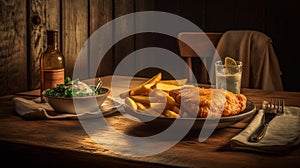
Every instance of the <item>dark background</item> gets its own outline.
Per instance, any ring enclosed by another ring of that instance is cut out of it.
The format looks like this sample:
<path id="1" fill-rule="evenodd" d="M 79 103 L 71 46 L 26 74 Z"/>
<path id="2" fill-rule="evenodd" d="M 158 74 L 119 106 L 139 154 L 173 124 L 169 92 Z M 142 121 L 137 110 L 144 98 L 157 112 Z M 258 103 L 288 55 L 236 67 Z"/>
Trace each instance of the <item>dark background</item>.
<path id="1" fill-rule="evenodd" d="M 0 95 L 4 95 L 21 91 L 31 90 L 39 88 L 39 57 L 41 52 L 45 50 L 46 45 L 45 33 L 46 29 L 57 29 L 60 33 L 60 48 L 66 58 L 66 75 L 72 75 L 75 61 L 78 54 L 81 48 L 91 34 L 104 24 L 120 16 L 139 11 L 152 10 L 168 12 L 184 17 L 199 26 L 203 31 L 210 32 L 224 32 L 228 30 L 255 30 L 263 32 L 273 40 L 273 45 L 279 61 L 282 74 L 282 79 L 285 91 L 300 91 L 300 81 L 297 79 L 300 66 L 298 53 L 300 34 L 298 30 L 300 30 L 299 21 L 298 17 L 300 13 L 299 6 L 299 1 L 295 0 L 278 1 L 270 0 L 28 0 L 24 1 L 16 0 L 0 0 L 0 66 L 1 88 Z M 98 68 L 98 76 L 108 75 L 113 73 L 114 69 L 124 57 L 137 49 L 150 46 L 158 46 L 166 48 L 178 53 L 178 48 L 176 39 L 155 34 L 143 34 L 128 37 L 117 43 L 106 55 L 103 61 Z M 88 57 L 86 60 L 81 60 L 80 65 L 90 68 L 91 61 Z M 125 32 L 131 23 L 124 23 L 121 30 Z M 134 71 L 134 67 L 128 67 L 128 72 Z M 111 36 L 113 39 L 114 30 L 111 29 Z M 149 72 L 148 76 L 151 76 L 153 72 Z M 86 68 L 86 73 L 90 70 Z M 142 75 L 147 76 L 147 72 Z"/>

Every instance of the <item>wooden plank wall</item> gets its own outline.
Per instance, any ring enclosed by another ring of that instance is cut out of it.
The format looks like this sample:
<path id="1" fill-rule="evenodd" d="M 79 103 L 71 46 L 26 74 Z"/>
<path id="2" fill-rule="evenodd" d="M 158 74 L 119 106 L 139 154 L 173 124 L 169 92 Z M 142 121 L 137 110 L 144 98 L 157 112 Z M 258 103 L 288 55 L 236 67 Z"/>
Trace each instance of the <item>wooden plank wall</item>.
<path id="1" fill-rule="evenodd" d="M 293 72 L 296 72 L 300 65 L 296 50 L 300 44 L 299 24 L 295 18 L 300 13 L 298 0 L 290 0 L 283 2 L 277 2 L 270 0 L 247 0 L 243 1 L 235 0 L 128 0 L 28 0 L 24 1 L 16 0 L 0 0 L 0 75 L 1 79 L 0 88 L 0 95 L 2 95 L 39 88 L 39 57 L 41 53 L 46 47 L 46 42 L 45 33 L 46 29 L 56 29 L 60 31 L 59 37 L 60 48 L 66 58 L 66 75 L 71 76 L 73 72 L 74 63 L 81 48 L 92 33 L 93 33 L 101 26 L 117 17 L 137 11 L 154 10 L 168 12 L 179 15 L 193 22 L 205 31 L 217 31 L 222 32 L 232 29 L 249 29 L 262 31 L 271 37 L 282 69 L 282 77 L 285 89 L 292 91 L 300 91 L 300 83 L 294 80 Z M 169 49 L 178 52 L 176 39 L 155 34 L 141 34 L 128 37 L 120 41 L 111 49 L 106 54 L 97 71 L 97 76 L 112 74 L 114 69 L 123 58 L 136 50 L 144 47 L 155 46 Z M 79 63 L 79 67 L 88 67 L 82 70 L 82 78 L 88 78 L 90 69 L 89 65 L 94 61 L 88 58 L 88 51 L 83 51 L 87 53 L 87 57 L 82 58 Z M 129 22 L 122 25 L 121 31 L 125 31 L 134 24 Z M 136 70 L 132 67 L 128 67 L 128 71 L 122 73 L 129 74 Z M 139 75 L 143 76 L 152 75 L 151 73 L 142 72 Z M 115 29 L 109 30 L 113 39 Z M 131 61 L 138 63 L 139 59 Z"/>
<path id="2" fill-rule="evenodd" d="M 1 78 L 0 87 L 0 95 L 2 95 L 15 92 L 16 91 L 26 90 L 28 86 L 27 85 L 27 74 L 28 76 L 27 68 L 28 64 L 27 63 L 26 28 L 26 10 L 26 1 L 18 1 L 20 0 L 13 1 L 7 0 L 5 1 L 1 0 L 0 3 L 0 80 Z"/>
<path id="3" fill-rule="evenodd" d="M 96 0 L 90 0 L 90 25 L 89 34 L 93 34 L 98 28 L 112 20 L 114 15 L 113 12 L 113 1 L 111 0 L 100 0 L 102 1 Z M 112 74 L 113 66 L 114 66 L 113 62 L 114 62 L 113 54 L 113 50 L 111 48 L 105 55 L 102 62 L 100 64 L 97 72 L 97 76 L 106 75 Z M 113 30 L 105 30 L 111 35 L 109 36 L 113 37 Z M 94 60 L 90 60 L 91 63 Z"/>

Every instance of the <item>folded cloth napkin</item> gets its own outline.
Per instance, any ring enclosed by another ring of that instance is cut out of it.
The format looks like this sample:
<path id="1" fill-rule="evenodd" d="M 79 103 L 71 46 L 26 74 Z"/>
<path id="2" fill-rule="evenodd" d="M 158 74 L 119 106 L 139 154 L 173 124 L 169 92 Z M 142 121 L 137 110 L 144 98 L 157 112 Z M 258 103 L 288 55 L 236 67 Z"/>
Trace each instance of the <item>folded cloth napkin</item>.
<path id="1" fill-rule="evenodd" d="M 248 139 L 250 136 L 256 129 L 260 124 L 262 120 L 264 110 L 260 109 L 249 125 L 241 132 L 230 140 L 230 145 L 233 150 L 248 150 L 262 152 L 267 153 L 280 154 L 284 154 L 290 151 L 294 147 L 300 144 L 300 107 L 286 106 L 285 109 L 285 114 L 277 116 L 270 122 L 265 135 L 261 141 L 257 142 L 248 142 Z"/>
<path id="2" fill-rule="evenodd" d="M 13 99 L 15 107 L 15 111 L 16 111 L 18 115 L 25 119 L 33 120 L 46 119 L 78 119 L 79 116 L 81 120 L 82 119 L 89 118 L 99 116 L 100 112 L 104 116 L 105 116 L 109 115 L 118 111 L 118 109 L 121 105 L 118 100 L 112 99 L 114 98 L 109 97 L 104 101 L 100 108 L 101 112 L 100 111 L 94 112 L 86 112 L 78 114 L 58 113 L 56 113 L 52 107 L 47 103 L 40 103 L 40 98 L 33 99 L 31 100 L 20 97 L 15 97 Z"/>

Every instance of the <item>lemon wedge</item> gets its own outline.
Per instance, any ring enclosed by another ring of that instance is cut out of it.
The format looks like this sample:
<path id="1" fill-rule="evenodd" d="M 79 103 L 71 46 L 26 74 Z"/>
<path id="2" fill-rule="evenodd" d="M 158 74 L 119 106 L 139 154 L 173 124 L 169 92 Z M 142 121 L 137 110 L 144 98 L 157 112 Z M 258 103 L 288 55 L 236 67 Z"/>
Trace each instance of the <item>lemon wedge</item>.
<path id="1" fill-rule="evenodd" d="M 231 57 L 227 56 L 226 58 L 225 56 L 225 61 L 224 65 L 227 66 L 237 65 L 236 61 Z"/>

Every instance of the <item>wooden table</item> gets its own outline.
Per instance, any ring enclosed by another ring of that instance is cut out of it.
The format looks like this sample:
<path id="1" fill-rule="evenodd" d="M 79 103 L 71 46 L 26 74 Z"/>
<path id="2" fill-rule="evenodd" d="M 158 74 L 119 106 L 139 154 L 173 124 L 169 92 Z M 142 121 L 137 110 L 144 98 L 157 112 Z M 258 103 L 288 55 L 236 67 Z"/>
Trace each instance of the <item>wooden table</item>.
<path id="1" fill-rule="evenodd" d="M 89 166 L 89 167 L 100 166 L 121 167 L 119 166 L 142 167 L 225 167 L 300 167 L 300 147 L 296 148 L 287 155 L 280 156 L 250 152 L 238 151 L 232 151 L 228 144 L 230 139 L 244 129 L 252 118 L 250 117 L 245 119 L 231 127 L 216 130 L 205 142 L 200 143 L 198 140 L 198 134 L 191 133 L 170 149 L 162 153 L 156 155 L 138 158 L 127 156 L 118 155 L 104 148 L 100 145 L 92 140 L 83 129 L 78 120 L 25 120 L 15 113 L 12 98 L 16 96 L 20 96 L 28 98 L 34 98 L 38 96 L 39 91 L 32 91 L 13 95 L 9 95 L 0 97 L 0 135 L 1 163 L 7 163 L 13 166 L 19 164 L 33 166 L 69 166 L 78 167 Z M 285 98 L 286 105 L 300 106 L 300 92 L 277 92 L 248 89 L 242 89 L 242 91 L 247 97 L 251 101 L 259 108 L 262 101 L 272 98 Z M 122 131 L 133 128 L 139 123 L 130 120 L 122 115 L 116 114 L 105 118 L 115 127 Z M 152 130 L 147 126 L 143 126 L 136 130 L 132 130 L 133 133 L 139 135 L 145 135 L 145 132 Z M 105 86 L 110 86 L 111 76 L 102 77 Z M 141 78 L 134 78 L 131 86 L 137 85 L 145 80 Z M 109 137 L 117 142 L 116 137 Z M 129 79 L 125 77 L 118 77 L 121 79 Z M 118 84 L 122 87 L 122 82 Z"/>

